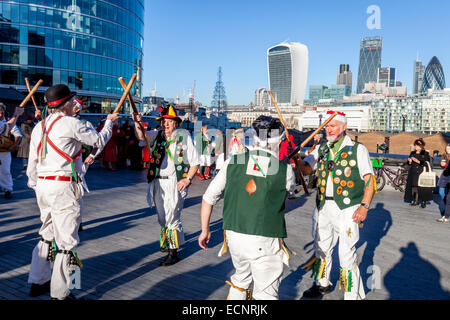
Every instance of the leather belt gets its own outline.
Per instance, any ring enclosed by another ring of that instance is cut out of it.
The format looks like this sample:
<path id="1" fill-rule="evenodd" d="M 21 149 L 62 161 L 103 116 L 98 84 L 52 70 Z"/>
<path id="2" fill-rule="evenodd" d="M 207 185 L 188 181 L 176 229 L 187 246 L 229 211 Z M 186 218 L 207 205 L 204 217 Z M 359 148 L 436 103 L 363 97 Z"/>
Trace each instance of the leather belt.
<path id="1" fill-rule="evenodd" d="M 154 178 L 156 179 L 169 179 L 169 176 L 159 176 L 159 175 Z"/>
<path id="2" fill-rule="evenodd" d="M 47 180 L 64 181 L 75 181 L 75 179 L 74 177 L 66 176 L 38 176 L 39 179 Z"/>
<path id="3" fill-rule="evenodd" d="M 331 197 L 327 196 L 326 195 L 325 200 L 333 200 L 334 202 L 334 197 Z"/>

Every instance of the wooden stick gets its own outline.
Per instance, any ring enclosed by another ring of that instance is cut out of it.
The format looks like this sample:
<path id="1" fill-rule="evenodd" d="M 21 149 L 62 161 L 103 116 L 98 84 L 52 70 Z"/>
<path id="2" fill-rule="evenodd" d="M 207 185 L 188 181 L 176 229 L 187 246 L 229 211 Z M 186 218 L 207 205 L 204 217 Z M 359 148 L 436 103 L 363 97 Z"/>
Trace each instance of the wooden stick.
<path id="1" fill-rule="evenodd" d="M 291 143 L 289 136 L 289 133 L 286 125 L 283 118 L 280 110 L 278 106 L 276 101 L 275 100 L 271 90 L 268 90 L 269 94 L 278 114 L 279 118 L 283 125 L 285 129 L 286 138 L 289 144 Z"/>
<path id="2" fill-rule="evenodd" d="M 339 112 L 335 112 L 323 123 L 312 133 L 287 157 L 290 159 L 298 153 L 309 141 L 313 139 L 315 135 L 319 133 L 338 113 Z"/>
<path id="3" fill-rule="evenodd" d="M 120 100 L 115 109 L 112 113 L 119 113 L 119 111 L 128 95 L 134 82 L 136 78 L 136 73 L 134 73 L 129 82 Z"/>
<path id="4" fill-rule="evenodd" d="M 151 150 L 146 131 L 143 125 L 142 121 L 138 121 L 138 124 L 143 133 L 149 156 L 151 159 Z M 127 96 L 130 103 L 134 112 L 134 113 L 138 113 L 138 111 L 130 93 L 129 92 Z M 126 90 L 126 84 L 123 78 L 124 77 L 119 77 L 119 81 L 121 84 L 124 90 Z"/>
<path id="5" fill-rule="evenodd" d="M 277 111 L 279 117 L 285 129 L 286 138 L 288 142 L 288 143 L 290 147 L 291 142 L 289 137 L 289 133 L 286 125 L 283 118 L 280 110 L 277 104 L 271 91 L 270 89 L 269 91 L 268 91 L 272 101 Z M 305 194 L 309 195 L 310 193 L 307 188 L 307 185 L 302 172 L 300 171 L 302 170 L 298 170 L 300 181 L 302 185 L 305 192 Z M 297 167 L 298 165 L 297 163 L 294 159 L 294 161 L 296 164 Z"/>
<path id="6" fill-rule="evenodd" d="M 31 91 L 29 82 L 27 77 L 25 77 L 25 81 L 27 88 L 27 89 L 29 93 Z M 31 96 L 32 101 L 35 108 L 35 111 L 38 111 L 38 108 L 34 98 L 34 96 Z"/>
<path id="7" fill-rule="evenodd" d="M 44 80 L 40 79 L 33 88 L 28 94 L 25 98 L 21 103 L 21 104 L 18 106 L 23 108 L 25 105 L 37 90 L 39 86 L 44 82 L 42 81 Z"/>

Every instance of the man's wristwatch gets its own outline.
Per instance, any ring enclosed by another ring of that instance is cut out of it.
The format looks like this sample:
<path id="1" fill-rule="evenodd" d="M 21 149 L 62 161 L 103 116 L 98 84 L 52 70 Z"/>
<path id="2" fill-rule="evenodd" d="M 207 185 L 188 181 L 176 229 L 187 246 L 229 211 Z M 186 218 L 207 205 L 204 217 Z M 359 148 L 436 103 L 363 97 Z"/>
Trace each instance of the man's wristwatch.
<path id="1" fill-rule="evenodd" d="M 366 203 L 361 203 L 361 207 L 362 206 L 367 209 L 371 208 L 370 207 L 370 205 Z"/>
<path id="2" fill-rule="evenodd" d="M 187 178 L 190 183 L 192 179 L 187 175 L 186 178 L 186 180 Z"/>

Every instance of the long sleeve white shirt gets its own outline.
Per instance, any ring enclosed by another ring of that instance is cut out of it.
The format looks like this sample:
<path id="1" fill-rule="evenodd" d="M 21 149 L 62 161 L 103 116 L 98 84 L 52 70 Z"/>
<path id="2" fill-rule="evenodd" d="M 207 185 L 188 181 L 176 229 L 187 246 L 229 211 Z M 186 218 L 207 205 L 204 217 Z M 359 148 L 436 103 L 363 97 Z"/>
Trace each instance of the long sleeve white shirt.
<path id="1" fill-rule="evenodd" d="M 62 115 L 63 117 L 55 123 L 48 136 L 56 146 L 70 157 L 75 157 L 81 149 L 83 143 L 87 144 L 96 148 L 102 148 L 106 143 L 112 132 L 113 121 L 106 120 L 104 127 L 101 132 L 97 132 L 93 127 L 87 125 L 78 119 L 61 113 L 57 113 L 51 115 L 46 118 L 46 126 L 48 129 L 58 116 Z M 42 176 L 54 175 L 61 176 L 72 176 L 71 164 L 59 154 L 47 142 L 47 151 L 45 159 L 41 159 L 40 154 L 37 149 L 41 141 L 42 135 L 42 124 L 40 121 L 34 128 L 31 135 L 30 150 L 27 170 L 28 182 L 28 186 L 33 189 L 36 185 L 37 177 Z M 82 161 L 81 156 L 74 161 L 75 171 L 80 172 L 82 167 Z"/>

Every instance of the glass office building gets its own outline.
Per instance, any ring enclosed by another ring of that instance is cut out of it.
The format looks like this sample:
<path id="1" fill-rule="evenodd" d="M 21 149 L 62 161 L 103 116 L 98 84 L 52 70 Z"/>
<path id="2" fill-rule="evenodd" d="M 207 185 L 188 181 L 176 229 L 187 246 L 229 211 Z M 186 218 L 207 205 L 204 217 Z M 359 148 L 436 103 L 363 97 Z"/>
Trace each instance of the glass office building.
<path id="1" fill-rule="evenodd" d="M 303 104 L 305 95 L 307 78 L 308 64 L 308 48 L 303 44 L 292 42 L 280 44 L 272 47 L 267 50 L 267 58 L 268 70 L 269 86 L 278 104 L 299 105 Z"/>
<path id="2" fill-rule="evenodd" d="M 357 93 L 362 93 L 365 84 L 371 82 L 377 82 L 377 72 L 381 65 L 382 38 L 380 37 L 361 38 L 360 49 L 360 54 L 358 74 L 357 85 Z"/>
<path id="3" fill-rule="evenodd" d="M 441 90 L 445 88 L 445 78 L 442 66 L 441 66 L 440 62 L 435 55 L 430 61 L 425 70 L 425 72 L 422 80 L 420 94 L 427 94 L 428 89 Z"/>
<path id="4" fill-rule="evenodd" d="M 28 77 L 32 87 L 40 78 L 44 81 L 38 92 L 37 98 L 42 103 L 43 92 L 50 86 L 60 83 L 65 83 L 78 94 L 88 107 L 88 112 L 111 112 L 120 98 L 123 90 L 117 78 L 122 76 L 127 84 L 133 73 L 137 73 L 137 78 L 131 92 L 136 101 L 140 103 L 142 73 L 144 0 L 20 0 L 18 1 L 0 1 L 0 87 L 11 87 L 26 93 L 24 77 Z M 128 106 L 121 111 L 129 112 Z"/>

